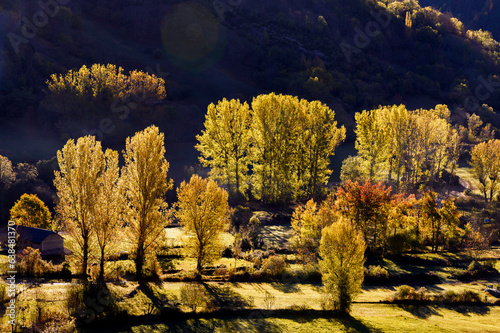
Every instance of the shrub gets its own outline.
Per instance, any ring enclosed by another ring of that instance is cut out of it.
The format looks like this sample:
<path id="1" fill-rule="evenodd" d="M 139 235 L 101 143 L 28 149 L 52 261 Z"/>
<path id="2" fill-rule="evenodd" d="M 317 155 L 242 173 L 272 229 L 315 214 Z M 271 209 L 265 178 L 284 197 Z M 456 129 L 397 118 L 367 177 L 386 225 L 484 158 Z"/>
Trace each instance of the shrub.
<path id="1" fill-rule="evenodd" d="M 285 256 L 281 255 L 273 255 L 263 260 L 261 268 L 262 273 L 267 276 L 272 278 L 276 278 L 280 277 L 285 273 L 287 268 L 287 264 Z"/>
<path id="2" fill-rule="evenodd" d="M 275 304 L 276 300 L 276 297 L 266 290 L 265 293 L 263 301 L 265 306 L 265 309 L 270 310 L 272 309 Z"/>
<path id="3" fill-rule="evenodd" d="M 416 291 L 413 287 L 406 285 L 402 285 L 396 288 L 396 295 L 394 296 L 394 300 L 397 301 L 428 301 L 429 299 L 426 288 L 422 287 L 417 290 Z"/>
<path id="4" fill-rule="evenodd" d="M 196 283 L 188 283 L 183 286 L 180 291 L 181 293 L 181 303 L 188 307 L 194 312 L 196 312 L 197 308 L 203 306 L 207 304 L 207 298 L 206 293 L 204 289 L 200 284 Z"/>
<path id="5" fill-rule="evenodd" d="M 379 280 L 387 279 L 389 278 L 389 274 L 387 270 L 379 265 L 376 266 L 372 265 L 367 268 L 369 269 L 365 269 L 365 277 L 371 278 Z"/>
<path id="6" fill-rule="evenodd" d="M 473 303 L 479 303 L 481 302 L 481 298 L 478 293 L 470 290 L 465 290 L 461 292 L 456 294 L 454 298 L 454 302 Z"/>
<path id="7" fill-rule="evenodd" d="M 321 282 L 322 275 L 318 264 L 314 264 L 310 263 L 302 266 L 302 270 L 299 272 L 299 276 L 301 280 L 315 282 Z"/>
<path id="8" fill-rule="evenodd" d="M 43 276 L 48 273 L 52 272 L 54 269 L 52 265 L 44 261 L 41 257 L 40 250 L 28 247 L 19 254 L 17 259 L 19 272 L 22 276 L 39 277 Z"/>

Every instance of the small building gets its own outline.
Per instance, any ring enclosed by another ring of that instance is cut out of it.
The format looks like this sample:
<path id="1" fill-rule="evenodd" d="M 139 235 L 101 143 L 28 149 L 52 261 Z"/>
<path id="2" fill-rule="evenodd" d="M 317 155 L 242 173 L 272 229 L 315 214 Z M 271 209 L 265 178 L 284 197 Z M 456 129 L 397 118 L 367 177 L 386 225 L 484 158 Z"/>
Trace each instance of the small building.
<path id="1" fill-rule="evenodd" d="M 39 249 L 42 257 L 64 257 L 65 253 L 64 242 L 64 238 L 58 234 L 50 230 L 23 226 L 19 225 L 13 226 L 16 230 L 18 236 L 16 242 L 17 253 L 28 247 L 31 247 L 35 249 Z M 0 229 L 0 247 L 3 249 L 7 248 L 7 244 L 8 240 L 7 233 L 8 228 L 7 227 Z"/>

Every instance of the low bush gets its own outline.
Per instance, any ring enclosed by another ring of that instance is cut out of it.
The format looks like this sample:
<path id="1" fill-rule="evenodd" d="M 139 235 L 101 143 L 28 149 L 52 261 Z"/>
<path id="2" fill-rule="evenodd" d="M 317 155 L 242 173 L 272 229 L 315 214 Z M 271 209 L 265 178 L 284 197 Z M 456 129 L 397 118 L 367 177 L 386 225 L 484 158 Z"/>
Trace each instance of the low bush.
<path id="1" fill-rule="evenodd" d="M 285 273 L 288 266 L 285 256 L 281 255 L 274 255 L 267 258 L 262 261 L 262 265 L 260 270 L 265 277 L 272 278 L 279 278 Z"/>
<path id="2" fill-rule="evenodd" d="M 454 302 L 465 303 L 478 303 L 482 302 L 480 296 L 477 292 L 469 290 L 465 290 L 461 292 L 456 294 L 453 300 Z"/>
<path id="3" fill-rule="evenodd" d="M 308 263 L 310 264 L 303 265 L 301 270 L 298 272 L 299 278 L 299 279 L 303 281 L 316 282 L 321 282 L 322 276 L 320 269 L 318 264 L 314 264 Z"/>
<path id="4" fill-rule="evenodd" d="M 387 270 L 379 265 L 376 266 L 372 265 L 368 267 L 368 269 L 365 268 L 365 278 L 367 278 L 373 280 L 386 280 L 389 278 L 389 274 Z"/>
<path id="5" fill-rule="evenodd" d="M 42 260 L 40 250 L 29 247 L 20 252 L 17 257 L 17 267 L 18 271 L 21 276 L 34 277 L 42 277 L 53 272 L 55 267 L 50 263 L 45 262 L 47 261 Z"/>
<path id="6" fill-rule="evenodd" d="M 417 290 L 416 291 L 413 287 L 406 285 L 402 285 L 396 288 L 396 293 L 393 298 L 392 300 L 395 301 L 426 301 L 430 300 L 430 298 L 427 293 L 426 287 L 422 287 Z"/>
<path id="7" fill-rule="evenodd" d="M 451 277 L 461 281 L 470 281 L 482 278 L 492 277 L 496 277 L 500 276 L 500 273 L 494 267 L 494 262 L 487 261 L 482 263 L 476 261 L 472 261 L 468 266 L 467 270 L 463 270 L 457 269 L 452 273 Z"/>
<path id="8" fill-rule="evenodd" d="M 473 303 L 481 303 L 481 297 L 477 292 L 469 290 L 464 290 L 458 293 L 452 290 L 447 290 L 447 291 L 435 297 L 434 300 L 439 301 L 446 303 L 464 303 L 468 304 Z"/>
<path id="9" fill-rule="evenodd" d="M 197 283 L 188 283 L 183 286 L 180 291 L 180 297 L 181 303 L 189 308 L 194 312 L 196 312 L 197 308 L 207 305 L 207 297 L 206 292 L 203 286 Z"/>

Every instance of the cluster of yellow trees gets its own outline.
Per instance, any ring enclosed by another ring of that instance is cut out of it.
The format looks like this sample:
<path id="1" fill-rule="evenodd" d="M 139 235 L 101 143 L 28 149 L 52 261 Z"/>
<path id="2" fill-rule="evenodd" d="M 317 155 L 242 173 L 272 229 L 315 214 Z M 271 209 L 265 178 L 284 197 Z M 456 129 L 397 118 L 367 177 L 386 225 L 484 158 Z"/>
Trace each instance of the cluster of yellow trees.
<path id="1" fill-rule="evenodd" d="M 224 99 L 216 105 L 209 105 L 204 124 L 205 128 L 197 138 L 200 143 L 195 146 L 201 152 L 200 161 L 211 169 L 210 176 L 226 184 L 232 194 L 247 197 L 247 191 L 250 184 L 253 196 L 265 202 L 276 203 L 303 197 L 318 197 L 325 193 L 325 186 L 332 171 L 329 169 L 330 159 L 336 148 L 345 138 L 345 127 L 338 128 L 334 111 L 318 101 L 311 102 L 292 96 L 271 94 L 256 96 L 250 105 L 233 99 L 229 101 Z"/>
<path id="2" fill-rule="evenodd" d="M 366 178 L 375 179 L 384 171 L 388 171 L 388 178 L 389 182 L 395 176 L 397 184 L 402 180 L 404 184 L 413 186 L 423 183 L 431 184 L 440 178 L 442 172 L 449 168 L 452 174 L 456 167 L 460 153 L 461 144 L 458 132 L 449 122 L 450 112 L 446 105 L 438 105 L 432 110 L 419 109 L 414 111 L 408 111 L 404 105 L 383 106 L 378 109 L 356 113 L 356 141 L 355 146 L 362 163 L 365 167 L 366 173 L 362 176 Z M 343 177 L 347 179 L 354 178 L 351 170 L 343 170 Z M 361 169 L 359 173 L 364 173 Z"/>
<path id="3" fill-rule="evenodd" d="M 446 199 L 439 202 L 435 193 L 431 191 L 427 192 L 418 200 L 412 195 L 392 194 L 391 189 L 381 183 L 373 184 L 369 181 L 363 183 L 347 181 L 333 193 L 320 203 L 311 200 L 304 205 L 297 208 L 292 216 L 292 226 L 294 234 L 294 242 L 299 254 L 305 262 L 315 262 L 323 229 L 341 220 L 346 220 L 352 223 L 363 234 L 367 247 L 372 250 L 385 252 L 400 253 L 406 250 L 421 248 L 425 244 L 429 244 L 435 252 L 439 246 L 456 247 L 464 235 L 463 229 L 458 228 L 460 215 L 452 199 Z"/>
<path id="4" fill-rule="evenodd" d="M 155 126 L 151 126 L 127 139 L 123 156 L 125 164 L 120 170 L 118 163 L 118 152 L 109 149 L 103 151 L 100 142 L 91 136 L 80 137 L 76 143 L 70 139 L 57 155 L 59 166 L 54 183 L 57 189 L 58 201 L 56 209 L 64 227 L 72 236 L 76 253 L 81 260 L 81 273 L 86 274 L 90 255 L 96 254 L 100 261 L 100 278 L 104 278 L 104 264 L 107 257 L 115 248 L 116 241 L 128 241 L 131 245 L 138 279 L 143 276 L 146 260 L 151 259 L 155 260 L 155 249 L 170 221 L 169 217 L 175 211 L 169 210 L 164 199 L 165 193 L 174 186 L 167 178 L 169 165 L 165 158 L 164 136 Z M 213 182 L 193 175 L 189 183 L 183 182 L 178 190 L 178 208 L 175 213 L 189 235 L 189 247 L 198 261 L 198 270 L 221 251 L 218 241 L 220 232 L 226 229 L 228 216 L 227 193 Z"/>
<path id="5" fill-rule="evenodd" d="M 470 164 L 472 168 L 472 172 L 474 177 L 477 181 L 479 188 L 483 194 L 485 201 L 492 201 L 494 197 L 498 192 L 498 188 L 500 183 L 500 140 L 494 139 L 486 142 L 482 142 L 476 145 L 472 150 Z"/>
<path id="6" fill-rule="evenodd" d="M 70 70 L 65 74 L 52 74 L 46 82 L 48 90 L 47 101 L 50 105 L 51 109 L 59 112 L 66 117 L 75 116 L 79 117 L 80 119 L 88 117 L 90 112 L 97 110 L 101 107 L 103 102 L 107 104 L 117 101 L 143 102 L 152 99 L 154 100 L 166 98 L 165 83 L 164 79 L 155 76 L 138 70 L 131 71 L 128 75 L 124 74 L 122 68 L 112 64 L 93 64 L 90 68 L 83 66 L 78 70 Z"/>

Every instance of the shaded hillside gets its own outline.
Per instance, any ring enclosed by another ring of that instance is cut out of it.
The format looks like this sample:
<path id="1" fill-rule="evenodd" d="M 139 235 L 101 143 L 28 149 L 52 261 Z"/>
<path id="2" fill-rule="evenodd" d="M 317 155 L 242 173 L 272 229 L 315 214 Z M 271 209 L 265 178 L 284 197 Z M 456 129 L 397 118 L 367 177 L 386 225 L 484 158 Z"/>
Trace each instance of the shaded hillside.
<path id="1" fill-rule="evenodd" d="M 492 0 L 479 0 L 475 1 L 461 0 L 420 0 L 419 2 L 421 6 L 432 6 L 444 12 L 448 12 L 452 15 L 458 18 L 468 27 L 476 30 L 481 29 L 490 31 L 497 40 L 500 38 L 500 26 L 497 24 L 500 17 L 500 5 Z"/>
<path id="2" fill-rule="evenodd" d="M 339 122 L 352 129 L 354 112 L 384 104 L 400 103 L 429 107 L 436 103 L 447 103 L 452 107 L 455 122 L 466 122 L 466 113 L 478 113 L 500 128 L 500 121 L 494 110 L 500 108 L 500 97 L 497 80 L 500 45 L 486 34 L 468 32 L 459 21 L 429 8 L 423 9 L 415 2 L 324 0 L 303 1 L 293 0 L 266 1 L 262 0 L 165 1 L 132 0 L 68 2 L 67 7 L 52 8 L 30 37 L 22 40 L 25 27 L 40 19 L 41 9 L 35 0 L 19 2 L 0 0 L 0 31 L 3 35 L 0 83 L 0 117 L 4 134 L 8 128 L 20 138 L 16 142 L 2 140 L 0 148 L 4 153 L 19 160 L 47 158 L 65 139 L 89 133 L 97 134 L 106 144 L 120 148 L 125 137 L 155 122 L 166 135 L 167 142 L 192 142 L 201 129 L 207 105 L 224 97 L 248 100 L 260 93 L 272 91 L 297 95 L 309 99 L 320 99 L 335 109 Z M 135 69 L 144 70 L 165 78 L 167 82 L 167 100 L 157 105 L 147 105 L 138 100 L 140 107 L 123 119 L 115 112 L 113 100 L 84 119 L 72 120 L 57 114 L 46 102 L 45 81 L 51 73 L 59 73 L 93 63 L 114 63 L 127 71 Z M 114 128 L 109 134 L 100 129 L 102 119 L 110 119 Z M 42 153 L 27 149 L 32 145 L 55 147 Z M 485 103 L 494 108 L 479 107 Z M 21 38 L 13 40 L 13 34 Z"/>

